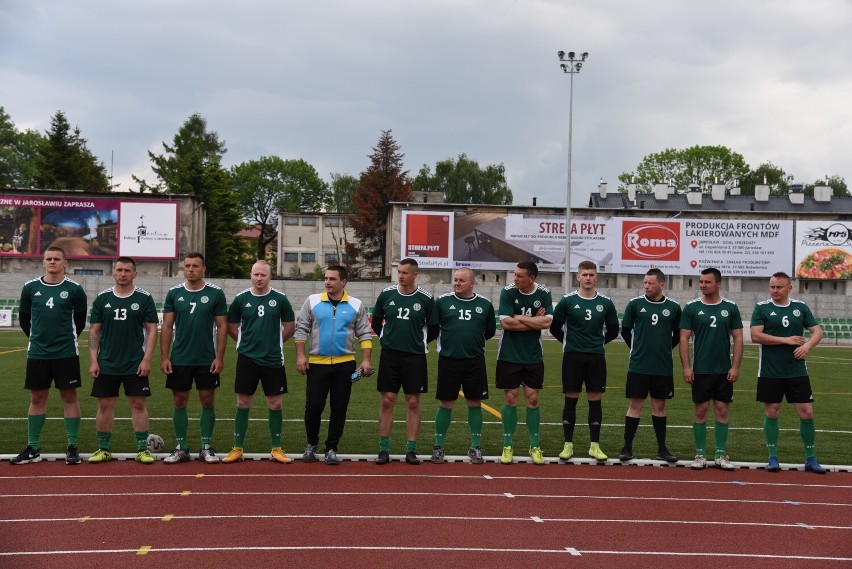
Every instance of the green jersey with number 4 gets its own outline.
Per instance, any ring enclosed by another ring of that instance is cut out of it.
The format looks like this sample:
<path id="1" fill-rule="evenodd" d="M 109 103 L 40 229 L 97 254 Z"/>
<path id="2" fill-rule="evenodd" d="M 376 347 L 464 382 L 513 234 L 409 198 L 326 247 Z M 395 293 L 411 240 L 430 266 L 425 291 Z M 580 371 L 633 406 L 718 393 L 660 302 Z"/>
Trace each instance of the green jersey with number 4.
<path id="1" fill-rule="evenodd" d="M 60 359 L 79 355 L 74 317 L 75 312 L 85 314 L 87 305 L 87 297 L 80 284 L 67 278 L 56 284 L 45 283 L 41 277 L 26 282 L 22 289 L 20 303 L 20 313 L 31 313 L 31 327 L 27 352 L 27 357 L 31 359 Z"/>

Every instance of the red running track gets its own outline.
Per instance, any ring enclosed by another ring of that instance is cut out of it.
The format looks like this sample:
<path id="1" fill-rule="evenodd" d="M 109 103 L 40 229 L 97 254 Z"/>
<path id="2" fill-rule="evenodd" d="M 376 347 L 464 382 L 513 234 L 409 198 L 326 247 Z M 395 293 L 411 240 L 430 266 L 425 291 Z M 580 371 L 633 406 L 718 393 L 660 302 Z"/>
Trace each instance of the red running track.
<path id="1" fill-rule="evenodd" d="M 716 567 L 852 567 L 852 473 L 832 473 L 824 477 L 794 470 L 772 474 L 756 470 L 694 472 L 684 468 L 621 466 L 500 464 L 386 465 L 346 461 L 334 469 L 322 463 L 280 465 L 265 461 L 248 461 L 232 465 L 192 463 L 144 466 L 127 460 L 71 467 L 57 461 L 21 466 L 0 464 L 0 568 L 79 567 L 249 567 L 296 564 L 302 568 L 344 566 L 348 569 L 418 567 L 599 567 L 610 563 L 626 567 L 668 567 L 705 564 Z"/>

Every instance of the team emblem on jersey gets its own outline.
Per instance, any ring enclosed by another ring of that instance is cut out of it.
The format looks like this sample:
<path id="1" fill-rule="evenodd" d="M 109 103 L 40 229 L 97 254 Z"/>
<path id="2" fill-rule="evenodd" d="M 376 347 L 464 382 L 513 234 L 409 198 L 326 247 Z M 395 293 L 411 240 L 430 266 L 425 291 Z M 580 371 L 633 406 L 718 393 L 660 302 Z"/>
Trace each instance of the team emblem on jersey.
<path id="1" fill-rule="evenodd" d="M 667 317 L 670 316 L 670 312 L 669 309 L 664 309 L 662 312 L 663 315 Z"/>
<path id="2" fill-rule="evenodd" d="M 278 305 L 277 304 L 276 300 L 272 299 L 271 299 L 268 304 L 270 307 L 274 307 Z"/>
<path id="3" fill-rule="evenodd" d="M 728 317 L 729 316 L 729 312 L 726 310 L 722 310 L 720 314 L 724 317 Z"/>
<path id="4" fill-rule="evenodd" d="M 541 305 L 540 301 L 539 300 L 535 300 L 533 304 L 535 308 L 539 308 Z"/>
<path id="5" fill-rule="evenodd" d="M 207 303 L 209 300 L 210 299 L 206 296 L 202 296 L 200 300 L 203 303 Z"/>
<path id="6" fill-rule="evenodd" d="M 483 313 L 483 311 L 482 307 L 477 306 L 475 309 L 476 313 L 481 314 Z"/>
<path id="7" fill-rule="evenodd" d="M 416 302 L 413 306 L 413 310 L 418 311 L 422 310 L 421 309 L 421 304 L 417 303 Z"/>
<path id="8" fill-rule="evenodd" d="M 59 296 L 63 299 L 67 299 L 68 297 L 68 292 L 66 291 L 62 291 Z"/>
<path id="9" fill-rule="evenodd" d="M 796 309 L 793 311 L 793 315 L 800 318 L 801 314 L 800 310 Z"/>
<path id="10" fill-rule="evenodd" d="M 135 311 L 139 310 L 140 306 L 138 303 L 132 303 L 131 306 L 131 310 Z"/>
<path id="11" fill-rule="evenodd" d="M 604 309 L 602 305 L 596 305 L 596 311 L 599 312 L 603 312 Z"/>

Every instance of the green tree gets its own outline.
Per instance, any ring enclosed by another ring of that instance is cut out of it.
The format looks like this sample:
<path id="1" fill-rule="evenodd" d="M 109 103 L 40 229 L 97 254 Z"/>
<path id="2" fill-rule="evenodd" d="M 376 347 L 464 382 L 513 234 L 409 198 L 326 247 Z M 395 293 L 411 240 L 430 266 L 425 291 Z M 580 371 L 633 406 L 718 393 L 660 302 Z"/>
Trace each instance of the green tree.
<path id="1" fill-rule="evenodd" d="M 361 174 L 360 182 L 353 199 L 356 213 L 350 214 L 349 221 L 359 241 L 359 253 L 367 259 L 381 258 L 381 275 L 386 275 L 387 218 L 390 208 L 389 202 L 409 201 L 411 197 L 411 183 L 407 171 L 403 170 L 403 162 L 404 154 L 400 153 L 400 147 L 394 139 L 390 130 L 384 130 L 381 134 L 377 145 L 370 156 L 371 165 Z"/>
<path id="2" fill-rule="evenodd" d="M 358 243 L 350 239 L 352 233 L 349 215 L 343 215 L 339 219 L 338 225 L 330 225 L 329 230 L 334 240 L 335 250 L 340 263 L 346 267 L 351 279 L 360 276 L 363 266 L 359 264 L 359 250 Z M 359 180 L 351 175 L 343 175 L 332 172 L 331 176 L 332 180 L 326 206 L 327 212 L 352 214 L 355 210 L 354 196 L 359 184 Z"/>
<path id="3" fill-rule="evenodd" d="M 625 172 L 618 176 L 620 182 L 619 191 L 626 191 L 626 185 L 632 182 L 636 184 L 638 192 L 652 192 L 654 183 L 671 183 L 677 188 L 686 188 L 689 184 L 696 183 L 705 188 L 714 183 L 732 184 L 736 180 L 743 180 L 750 170 L 742 155 L 722 146 L 694 146 L 683 150 L 670 148 L 658 153 L 647 155 L 633 172 Z"/>
<path id="4" fill-rule="evenodd" d="M 0 105 L 0 187 L 10 187 L 27 188 L 35 186 L 38 172 L 38 164 L 39 148 L 43 139 L 42 135 L 35 131 L 29 130 L 22 132 L 18 131 L 14 123 L 3 107 Z"/>
<path id="5" fill-rule="evenodd" d="M 226 151 L 225 141 L 220 141 L 216 132 L 208 131 L 206 120 L 196 113 L 184 122 L 170 145 L 163 142 L 163 154 L 148 153 L 152 163 L 152 169 L 158 177 L 158 184 L 152 185 L 134 176 L 142 191 L 162 192 L 193 195 L 206 206 L 205 256 L 208 276 L 245 279 L 252 261 L 237 233 L 244 227 L 240 217 L 240 204 L 236 193 L 232 191 L 232 183 L 229 173 L 222 165 L 222 157 Z"/>
<path id="6" fill-rule="evenodd" d="M 256 250 L 258 259 L 265 258 L 267 245 L 277 238 L 278 210 L 295 211 L 317 211 L 321 209 L 328 193 L 328 186 L 318 175 L 314 167 L 303 160 L 286 160 L 272 156 L 246 162 L 231 168 L 232 181 L 238 197 L 243 218 L 251 224 L 259 227 L 260 233 Z"/>
<path id="7" fill-rule="evenodd" d="M 832 196 L 845 196 L 850 194 L 844 178 L 838 175 L 832 175 L 830 176 L 826 176 L 824 179 L 818 180 L 813 184 L 806 185 L 803 192 L 807 195 L 813 196 L 815 186 L 826 185 L 832 188 Z"/>
<path id="8" fill-rule="evenodd" d="M 457 160 L 449 159 L 436 163 L 434 176 L 428 166 L 424 164 L 413 183 L 414 187 L 422 191 L 439 191 L 443 193 L 444 201 L 450 203 L 511 205 L 513 198 L 505 177 L 505 168 L 503 164 L 489 165 L 484 169 L 480 168 L 478 162 L 469 158 L 464 154 L 460 154 Z"/>
<path id="9" fill-rule="evenodd" d="M 771 195 L 786 195 L 789 191 L 789 182 L 790 178 L 783 169 L 769 162 L 765 162 L 741 178 L 739 182 L 742 195 L 755 195 L 755 186 L 765 184 L 769 186 Z"/>
<path id="10" fill-rule="evenodd" d="M 354 196 L 359 184 L 359 180 L 353 176 L 346 174 L 331 173 L 331 177 L 332 181 L 325 205 L 327 211 L 339 213 L 350 213 L 354 211 Z"/>
<path id="11" fill-rule="evenodd" d="M 87 146 L 87 140 L 83 138 L 79 127 L 72 129 L 63 111 L 57 111 L 51 120 L 51 127 L 39 146 L 38 159 L 38 172 L 35 178 L 35 185 L 40 188 L 80 190 L 98 192 L 108 192 L 110 188 L 105 166 L 95 158 Z"/>

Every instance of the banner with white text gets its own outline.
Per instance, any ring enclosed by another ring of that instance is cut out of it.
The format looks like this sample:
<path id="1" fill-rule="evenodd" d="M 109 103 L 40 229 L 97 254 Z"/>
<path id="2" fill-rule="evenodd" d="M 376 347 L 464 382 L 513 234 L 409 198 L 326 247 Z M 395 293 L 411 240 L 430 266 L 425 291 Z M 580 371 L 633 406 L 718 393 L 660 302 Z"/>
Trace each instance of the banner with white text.
<path id="1" fill-rule="evenodd" d="M 796 226 L 795 251 L 795 278 L 830 280 L 847 280 L 852 279 L 852 223 L 848 222 L 822 221 L 797 221 Z"/>

